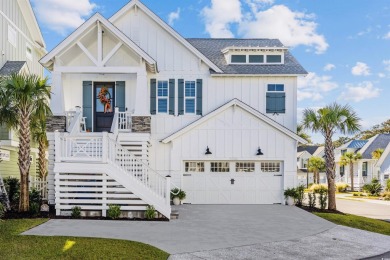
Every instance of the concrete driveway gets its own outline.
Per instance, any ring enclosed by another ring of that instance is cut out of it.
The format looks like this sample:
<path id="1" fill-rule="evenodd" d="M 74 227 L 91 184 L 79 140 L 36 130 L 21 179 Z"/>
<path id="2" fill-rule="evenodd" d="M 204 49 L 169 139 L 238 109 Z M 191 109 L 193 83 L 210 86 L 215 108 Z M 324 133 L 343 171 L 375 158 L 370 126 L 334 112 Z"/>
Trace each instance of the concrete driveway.
<path id="1" fill-rule="evenodd" d="M 258 259 L 262 258 L 273 259 L 283 258 L 294 259 L 312 259 L 316 257 L 335 259 L 356 259 L 384 253 L 390 248 L 390 237 L 375 234 L 363 231 L 337 226 L 298 208 L 279 205 L 184 205 L 178 207 L 180 215 L 179 219 L 168 222 L 112 221 L 86 220 L 66 220 L 54 219 L 22 234 L 27 235 L 64 236 L 111 238 L 138 241 L 155 246 L 171 254 L 171 259 Z"/>

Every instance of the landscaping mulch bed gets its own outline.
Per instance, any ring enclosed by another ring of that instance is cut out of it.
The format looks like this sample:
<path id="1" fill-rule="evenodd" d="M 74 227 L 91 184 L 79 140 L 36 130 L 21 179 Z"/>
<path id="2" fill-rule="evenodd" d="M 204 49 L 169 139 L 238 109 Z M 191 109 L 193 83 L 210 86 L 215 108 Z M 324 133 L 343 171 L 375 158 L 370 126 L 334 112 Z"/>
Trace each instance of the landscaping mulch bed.
<path id="1" fill-rule="evenodd" d="M 302 206 L 298 207 L 300 208 L 311 213 L 331 213 L 335 214 L 346 215 L 346 214 L 337 210 L 321 209 L 314 207 Z"/>

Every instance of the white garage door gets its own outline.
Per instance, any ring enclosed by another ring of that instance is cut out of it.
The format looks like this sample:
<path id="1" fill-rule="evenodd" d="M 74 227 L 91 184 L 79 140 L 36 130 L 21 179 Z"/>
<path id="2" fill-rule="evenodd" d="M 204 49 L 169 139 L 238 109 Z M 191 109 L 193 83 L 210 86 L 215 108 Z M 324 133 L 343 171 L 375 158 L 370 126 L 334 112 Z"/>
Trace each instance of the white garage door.
<path id="1" fill-rule="evenodd" d="M 281 203 L 282 199 L 283 175 L 282 162 L 245 162 L 241 161 L 195 162 L 188 162 L 184 162 L 183 188 L 187 193 L 186 203 L 199 204 L 268 204 Z"/>

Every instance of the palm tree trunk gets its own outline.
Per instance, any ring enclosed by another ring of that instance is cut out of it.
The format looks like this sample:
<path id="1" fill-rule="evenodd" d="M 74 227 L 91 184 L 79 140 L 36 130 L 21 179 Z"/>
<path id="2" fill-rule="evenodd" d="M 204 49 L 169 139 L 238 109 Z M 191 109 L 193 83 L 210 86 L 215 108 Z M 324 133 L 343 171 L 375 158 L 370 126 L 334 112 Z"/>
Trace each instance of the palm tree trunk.
<path id="1" fill-rule="evenodd" d="M 19 212 L 25 212 L 29 210 L 29 172 L 31 163 L 30 160 L 30 149 L 31 151 L 30 142 L 30 119 L 28 113 L 25 111 L 21 111 L 21 115 L 19 131 L 19 145 L 18 158 L 18 162 L 20 173 L 20 191 L 19 208 Z"/>
<path id="2" fill-rule="evenodd" d="M 336 210 L 336 199 L 335 194 L 336 190 L 335 185 L 335 167 L 334 150 L 331 133 L 326 133 L 325 140 L 325 147 L 326 169 L 326 174 L 328 182 L 328 209 L 331 210 Z"/>
<path id="3" fill-rule="evenodd" d="M 46 153 L 46 148 L 43 140 L 40 140 L 39 143 L 39 161 L 38 165 L 39 169 L 39 174 L 42 181 L 45 179 L 47 170 L 46 169 L 46 156 L 45 151 Z"/>
<path id="4" fill-rule="evenodd" d="M 351 191 L 354 191 L 354 178 L 353 167 L 353 163 L 350 163 L 349 167 L 350 169 L 351 187 Z"/>
<path id="5" fill-rule="evenodd" d="M 317 184 L 321 183 L 320 182 L 320 178 L 319 171 L 316 172 L 317 178 Z"/>

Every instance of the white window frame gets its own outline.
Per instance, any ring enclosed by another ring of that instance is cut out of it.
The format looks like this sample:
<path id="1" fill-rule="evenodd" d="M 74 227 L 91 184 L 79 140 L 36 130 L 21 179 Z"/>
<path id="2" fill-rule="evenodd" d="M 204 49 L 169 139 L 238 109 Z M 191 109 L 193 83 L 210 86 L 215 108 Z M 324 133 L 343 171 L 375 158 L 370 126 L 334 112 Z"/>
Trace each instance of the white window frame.
<path id="1" fill-rule="evenodd" d="M 211 161 L 209 165 L 209 172 L 212 173 L 231 173 L 231 162 L 229 161 Z M 221 166 L 213 167 L 217 169 L 220 168 L 226 168 L 229 170 L 227 171 L 212 171 L 212 164 L 215 163 L 219 164 L 220 163 L 227 164 L 227 166 Z"/>
<path id="2" fill-rule="evenodd" d="M 276 65 L 285 64 L 285 54 L 283 53 L 233 53 L 228 55 L 228 63 L 234 65 Z M 253 56 L 251 55 L 259 55 L 263 56 L 263 62 L 252 62 L 254 63 L 249 62 L 249 56 Z M 235 55 L 246 56 L 246 58 L 245 62 L 232 62 L 232 56 L 234 56 Z M 270 55 L 276 55 L 281 56 L 281 62 L 268 62 L 268 56 Z"/>
<path id="3" fill-rule="evenodd" d="M 235 161 L 234 164 L 235 173 L 254 173 L 256 170 L 256 164 L 255 162 L 247 161 Z M 246 168 L 251 170 L 249 171 L 238 171 L 237 168 Z M 253 164 L 253 168 L 252 166 Z"/>
<path id="4" fill-rule="evenodd" d="M 197 172 L 204 173 L 206 168 L 205 162 L 201 161 L 185 161 L 184 164 L 184 171 L 187 173 Z M 191 169 L 201 169 L 199 170 L 189 170 Z M 191 166 L 191 164 L 195 164 L 195 166 Z M 199 164 L 203 165 L 201 166 L 197 165 Z M 187 166 L 188 163 L 188 168 Z"/>
<path id="5" fill-rule="evenodd" d="M 14 46 L 16 49 L 18 40 L 17 36 L 17 33 L 15 29 L 10 25 L 8 25 L 8 42 L 13 46 Z"/>
<path id="6" fill-rule="evenodd" d="M 260 162 L 260 172 L 263 173 L 280 173 L 282 169 L 281 168 L 282 166 L 281 162 L 277 161 L 264 161 Z M 268 168 L 268 170 L 263 170 L 263 166 L 264 168 Z M 277 168 L 280 170 L 276 171 L 275 171 L 273 170 Z M 278 166 L 273 165 L 275 164 L 278 164 Z M 267 164 L 269 165 L 264 165 L 264 167 L 263 164 Z"/>
<path id="7" fill-rule="evenodd" d="M 196 114 L 197 106 L 196 102 L 197 98 L 197 84 L 195 80 L 189 80 L 184 82 L 184 114 L 193 115 L 195 115 Z M 195 96 L 192 97 L 192 96 L 187 97 L 186 94 L 186 83 L 189 82 L 194 82 L 195 90 Z M 194 101 L 194 112 L 187 112 L 187 108 L 186 101 L 188 99 L 193 99 Z"/>
<path id="8" fill-rule="evenodd" d="M 279 64 L 284 64 L 284 55 L 280 54 L 265 54 L 264 61 L 265 64 L 272 64 L 270 65 L 274 64 L 278 65 Z M 274 55 L 281 56 L 281 61 L 279 62 L 268 62 L 268 57 L 269 55 L 273 56 Z"/>
<path id="9" fill-rule="evenodd" d="M 26 42 L 26 56 L 29 60 L 33 60 L 33 49 L 30 44 Z M 28 49 L 32 50 L 30 51 L 32 52 L 28 52 Z"/>
<path id="10" fill-rule="evenodd" d="M 169 115 L 169 81 L 167 80 L 158 80 L 156 86 L 156 110 L 157 114 Z M 167 86 L 167 96 L 162 96 L 160 97 L 158 92 L 159 88 L 159 82 L 166 82 Z M 159 107 L 159 102 L 160 98 L 161 100 L 166 99 L 167 101 L 167 111 L 165 112 L 160 112 Z"/>

